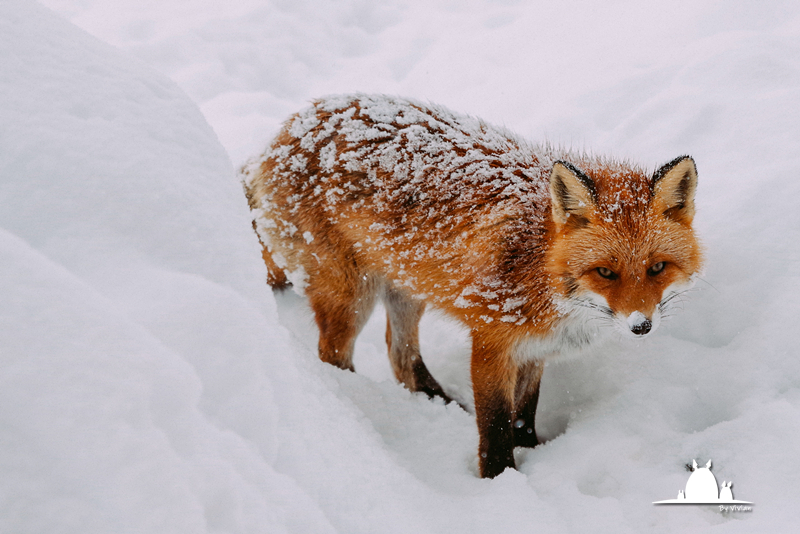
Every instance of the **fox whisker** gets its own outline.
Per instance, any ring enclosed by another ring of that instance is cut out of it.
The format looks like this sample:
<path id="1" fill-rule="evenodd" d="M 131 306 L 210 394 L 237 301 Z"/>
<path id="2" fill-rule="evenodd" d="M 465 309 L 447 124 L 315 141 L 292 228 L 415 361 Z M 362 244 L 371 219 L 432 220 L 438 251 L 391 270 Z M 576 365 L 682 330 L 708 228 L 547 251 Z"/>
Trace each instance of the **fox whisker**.
<path id="1" fill-rule="evenodd" d="M 572 301 L 575 305 L 599 311 L 605 315 L 611 317 L 614 315 L 612 310 L 609 307 L 601 305 L 587 299 L 575 299 Z"/>
<path id="2" fill-rule="evenodd" d="M 699 276 L 696 276 L 696 279 L 699 280 L 707 285 L 719 293 L 720 291 L 712 284 L 705 279 Z M 698 287 L 699 288 L 692 288 L 692 290 L 700 291 L 703 289 Z"/>

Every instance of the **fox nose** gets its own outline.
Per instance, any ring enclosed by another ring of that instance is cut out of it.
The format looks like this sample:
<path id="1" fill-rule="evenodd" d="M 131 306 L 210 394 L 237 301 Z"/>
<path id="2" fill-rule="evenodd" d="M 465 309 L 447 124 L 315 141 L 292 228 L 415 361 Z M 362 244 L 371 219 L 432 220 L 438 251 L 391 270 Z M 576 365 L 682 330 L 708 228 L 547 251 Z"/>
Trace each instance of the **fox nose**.
<path id="1" fill-rule="evenodd" d="M 652 326 L 652 322 L 646 319 L 638 324 L 631 326 L 631 330 L 634 334 L 639 335 L 644 335 L 650 332 Z"/>
<path id="2" fill-rule="evenodd" d="M 639 336 L 647 335 L 652 329 L 652 322 L 642 313 L 638 311 L 634 311 L 627 319 L 627 324 L 631 332 Z"/>

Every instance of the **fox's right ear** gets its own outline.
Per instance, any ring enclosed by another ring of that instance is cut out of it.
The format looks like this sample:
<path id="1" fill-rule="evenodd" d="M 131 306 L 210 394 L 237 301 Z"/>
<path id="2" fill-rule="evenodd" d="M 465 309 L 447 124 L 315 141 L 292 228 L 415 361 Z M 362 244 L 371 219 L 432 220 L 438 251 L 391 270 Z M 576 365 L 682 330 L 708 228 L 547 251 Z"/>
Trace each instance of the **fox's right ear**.
<path id="1" fill-rule="evenodd" d="M 570 217 L 575 217 L 570 221 L 582 225 L 588 223 L 588 215 L 596 204 L 596 191 L 594 182 L 587 176 L 573 165 L 563 161 L 557 161 L 553 167 L 549 183 L 553 219 L 558 226 L 566 224 Z"/>

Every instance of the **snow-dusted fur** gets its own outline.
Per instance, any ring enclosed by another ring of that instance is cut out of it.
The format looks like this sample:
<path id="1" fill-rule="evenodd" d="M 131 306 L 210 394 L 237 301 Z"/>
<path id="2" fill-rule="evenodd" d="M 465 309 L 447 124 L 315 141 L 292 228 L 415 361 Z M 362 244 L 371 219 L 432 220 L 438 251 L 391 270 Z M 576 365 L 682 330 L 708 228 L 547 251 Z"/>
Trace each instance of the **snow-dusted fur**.
<path id="1" fill-rule="evenodd" d="M 440 309 L 469 328 L 473 342 L 472 377 L 479 428 L 481 475 L 492 477 L 513 464 L 513 446 L 538 444 L 533 428 L 543 358 L 587 347 L 609 323 L 639 338 L 652 331 L 673 294 L 668 288 L 689 283 L 702 261 L 691 226 L 697 177 L 692 158 L 678 157 L 651 175 L 634 165 L 530 144 L 506 131 L 438 106 L 381 95 L 346 95 L 323 99 L 289 119 L 268 149 L 243 167 L 241 173 L 272 287 L 292 286 L 309 297 L 320 331 L 320 358 L 344 369 L 351 369 L 354 340 L 379 295 L 387 305 L 387 342 L 395 376 L 412 390 L 447 397 L 419 356 L 417 324 L 427 304 Z"/>

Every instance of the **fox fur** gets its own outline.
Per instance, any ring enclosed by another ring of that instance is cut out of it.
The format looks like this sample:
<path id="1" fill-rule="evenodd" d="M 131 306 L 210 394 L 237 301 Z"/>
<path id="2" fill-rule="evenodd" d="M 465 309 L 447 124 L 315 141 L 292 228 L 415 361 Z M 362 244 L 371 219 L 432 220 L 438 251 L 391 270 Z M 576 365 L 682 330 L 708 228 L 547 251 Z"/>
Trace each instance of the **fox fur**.
<path id="1" fill-rule="evenodd" d="M 438 106 L 382 95 L 345 95 L 322 98 L 289 119 L 265 152 L 244 165 L 241 175 L 272 288 L 292 287 L 308 296 L 320 332 L 319 353 L 321 360 L 351 371 L 354 341 L 379 297 L 387 305 L 387 348 L 396 378 L 410 389 L 449 398 L 424 365 L 419 348 L 418 323 L 427 305 L 434 307 L 467 326 L 472 340 L 471 374 L 480 440 L 479 461 L 481 477 L 493 477 L 514 464 L 514 446 L 536 446 L 535 415 L 544 360 L 562 353 L 583 350 L 611 328 L 636 339 L 652 333 L 680 293 L 691 286 L 702 265 L 702 253 L 692 227 L 697 173 L 693 159 L 682 155 L 651 173 L 634 164 L 529 143 L 505 130 Z"/>

